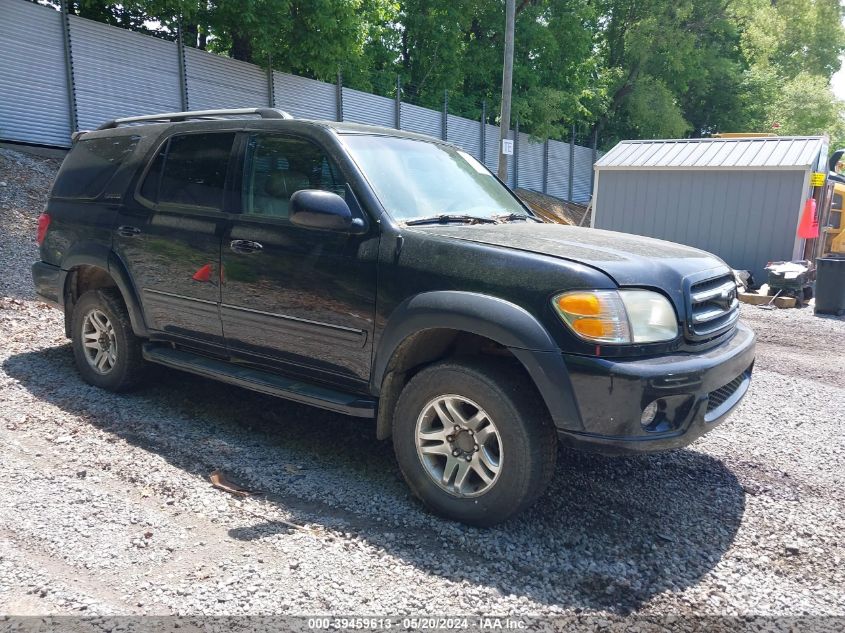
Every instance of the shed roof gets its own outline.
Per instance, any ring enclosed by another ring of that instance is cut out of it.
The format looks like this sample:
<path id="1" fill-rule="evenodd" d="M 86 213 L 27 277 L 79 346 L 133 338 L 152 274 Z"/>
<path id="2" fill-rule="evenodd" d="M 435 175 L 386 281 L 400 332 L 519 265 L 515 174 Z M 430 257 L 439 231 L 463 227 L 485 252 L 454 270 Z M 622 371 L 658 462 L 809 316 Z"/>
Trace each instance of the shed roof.
<path id="1" fill-rule="evenodd" d="M 746 137 L 734 138 L 671 139 L 667 140 L 623 140 L 596 162 L 596 169 L 799 169 L 807 169 L 814 165 L 823 146 L 827 141 L 826 137 Z"/>

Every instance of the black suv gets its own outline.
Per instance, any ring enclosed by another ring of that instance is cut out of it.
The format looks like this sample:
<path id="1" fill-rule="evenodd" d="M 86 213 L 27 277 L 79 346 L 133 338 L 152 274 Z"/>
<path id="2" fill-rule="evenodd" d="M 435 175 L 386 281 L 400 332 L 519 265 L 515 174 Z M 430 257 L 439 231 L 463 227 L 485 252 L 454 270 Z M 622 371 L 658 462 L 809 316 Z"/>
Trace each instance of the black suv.
<path id="1" fill-rule="evenodd" d="M 297 120 L 273 108 L 166 114 L 113 120 L 93 132 L 78 133 L 59 173 L 38 229 L 41 258 L 32 268 L 38 295 L 64 309 L 66 327 L 83 380 L 108 390 L 124 390 L 138 383 L 149 363 L 157 363 L 292 400 L 375 421 L 378 438 L 392 437 L 398 462 L 411 489 L 435 512 L 474 525 L 491 525 L 523 510 L 541 494 L 554 472 L 558 438 L 575 446 L 609 452 L 665 450 L 686 445 L 721 422 L 747 391 L 754 360 L 754 334 L 739 322 L 733 271 L 712 254 L 675 244 L 626 234 L 542 223 L 473 156 L 440 140 L 390 129 L 345 123 Z"/>

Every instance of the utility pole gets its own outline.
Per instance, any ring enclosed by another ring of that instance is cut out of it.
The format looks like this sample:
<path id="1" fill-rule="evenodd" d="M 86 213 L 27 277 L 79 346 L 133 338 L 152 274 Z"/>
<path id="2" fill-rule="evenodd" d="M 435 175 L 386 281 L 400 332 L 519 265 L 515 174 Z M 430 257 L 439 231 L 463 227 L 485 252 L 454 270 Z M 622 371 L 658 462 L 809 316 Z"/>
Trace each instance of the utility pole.
<path id="1" fill-rule="evenodd" d="M 512 86 L 514 44 L 515 16 L 515 0 L 506 0 L 506 20 L 505 43 L 502 89 L 500 128 L 499 157 L 497 175 L 504 183 L 507 179 L 507 155 L 503 153 L 504 140 L 508 138 L 509 134 Z"/>

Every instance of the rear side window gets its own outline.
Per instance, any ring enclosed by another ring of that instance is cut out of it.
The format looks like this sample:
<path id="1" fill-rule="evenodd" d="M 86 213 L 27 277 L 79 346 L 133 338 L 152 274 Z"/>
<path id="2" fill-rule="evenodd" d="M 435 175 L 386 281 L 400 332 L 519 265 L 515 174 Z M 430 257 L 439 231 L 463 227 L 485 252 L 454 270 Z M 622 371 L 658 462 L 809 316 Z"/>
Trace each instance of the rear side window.
<path id="1" fill-rule="evenodd" d="M 140 189 L 140 195 L 154 203 L 162 204 L 221 209 L 230 155 L 235 133 L 213 133 L 179 135 L 171 137 L 157 153 Z"/>
<path id="2" fill-rule="evenodd" d="M 101 194 L 119 167 L 135 149 L 140 138 L 136 135 L 84 139 L 77 141 L 63 162 L 52 192 L 52 196 L 67 198 L 96 198 Z"/>

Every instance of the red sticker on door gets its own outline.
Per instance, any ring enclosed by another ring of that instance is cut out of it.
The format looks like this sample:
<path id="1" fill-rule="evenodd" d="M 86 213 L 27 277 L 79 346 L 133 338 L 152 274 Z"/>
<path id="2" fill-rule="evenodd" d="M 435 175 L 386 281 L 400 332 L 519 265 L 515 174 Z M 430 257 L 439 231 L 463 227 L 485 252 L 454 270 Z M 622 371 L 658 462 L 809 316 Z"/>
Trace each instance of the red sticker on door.
<path id="1" fill-rule="evenodd" d="M 193 280 L 201 282 L 209 282 L 211 277 L 212 269 L 211 264 L 206 264 L 197 270 L 195 274 L 192 277 Z"/>

